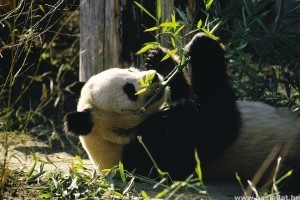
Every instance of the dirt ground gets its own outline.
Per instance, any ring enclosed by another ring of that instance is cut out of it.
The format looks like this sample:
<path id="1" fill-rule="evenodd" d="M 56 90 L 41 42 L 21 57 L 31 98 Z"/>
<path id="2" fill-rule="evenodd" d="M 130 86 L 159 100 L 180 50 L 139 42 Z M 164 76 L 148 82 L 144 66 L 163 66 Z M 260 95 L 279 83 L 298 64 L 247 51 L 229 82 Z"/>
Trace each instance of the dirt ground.
<path id="1" fill-rule="evenodd" d="M 70 162 L 76 160 L 75 155 L 83 156 L 83 160 L 87 167 L 93 167 L 86 155 L 81 153 L 76 150 L 76 148 L 64 141 L 65 148 L 57 141 L 52 141 L 52 147 L 50 147 L 48 142 L 42 139 L 38 139 L 28 134 L 21 134 L 9 133 L 9 152 L 8 150 L 9 168 L 11 170 L 25 170 L 29 168 L 33 165 L 34 161 L 33 153 L 42 160 L 46 161 L 45 168 L 48 170 L 52 170 L 58 167 L 62 170 L 68 171 L 69 166 Z M 0 149 L 1 155 L 0 153 L 1 165 L 2 165 L 4 154 L 3 135 L 0 140 L 1 144 Z M 50 160 L 52 163 L 51 165 Z"/>
<path id="2" fill-rule="evenodd" d="M 86 155 L 82 150 L 81 154 L 73 145 L 66 141 L 64 143 L 64 149 L 59 141 L 52 141 L 52 147 L 50 147 L 46 139 L 40 139 L 29 134 L 9 133 L 9 149 L 8 153 L 10 176 L 14 181 L 9 180 L 5 192 L 5 199 L 37 199 L 38 193 L 31 190 L 26 190 L 30 187 L 31 189 L 35 186 L 29 186 L 25 184 L 24 177 L 25 173 L 28 172 L 34 163 L 34 157 L 37 157 L 45 162 L 45 170 L 52 170 L 58 168 L 68 173 L 69 166 L 71 162 L 76 162 L 75 155 L 80 155 L 83 161 L 85 167 L 92 168 L 92 165 Z M 218 183 L 205 186 L 212 199 L 223 200 L 230 199 L 234 199 L 234 197 L 243 193 L 239 185 Z M 4 154 L 5 150 L 3 145 L 4 137 L 2 132 L 0 135 L 0 166 L 3 167 Z M 143 184 L 141 184 L 136 186 L 136 187 L 146 191 L 150 194 L 154 192 L 151 185 Z M 196 194 L 193 196 L 198 199 Z"/>
<path id="3" fill-rule="evenodd" d="M 69 167 L 70 163 L 76 161 L 75 155 L 79 155 L 80 154 L 68 141 L 64 142 L 65 147 L 63 147 L 59 141 L 52 141 L 52 148 L 49 144 L 46 137 L 36 137 L 29 134 L 19 133 L 9 133 L 8 146 L 9 146 L 7 159 L 8 161 L 9 177 L 5 187 L 5 199 L 38 199 L 37 197 L 39 194 L 33 190 L 34 186 L 35 185 L 27 186 L 24 178 L 26 174 L 34 164 L 36 158 L 45 161 L 44 170 L 53 170 L 57 168 L 66 172 L 68 172 Z M 0 133 L 0 166 L 2 169 L 4 158 L 5 153 L 4 142 L 4 133 Z M 81 154 L 85 167 L 92 167 L 92 165 L 85 154 Z"/>

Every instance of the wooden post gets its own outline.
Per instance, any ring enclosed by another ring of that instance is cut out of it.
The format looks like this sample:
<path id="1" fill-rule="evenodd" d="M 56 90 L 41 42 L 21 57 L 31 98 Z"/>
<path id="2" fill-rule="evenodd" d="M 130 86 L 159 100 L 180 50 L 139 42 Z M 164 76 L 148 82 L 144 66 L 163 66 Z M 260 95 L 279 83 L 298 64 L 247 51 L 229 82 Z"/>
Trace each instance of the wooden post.
<path id="1" fill-rule="evenodd" d="M 173 1 L 169 1 L 163 0 L 161 2 L 162 13 L 161 11 L 161 19 L 164 20 L 169 19 L 170 22 L 171 19 L 171 15 L 173 11 L 175 12 L 174 2 Z M 160 41 L 159 41 L 161 45 L 165 47 L 170 48 L 170 44 L 169 44 L 164 40 L 160 39 Z"/>
<path id="2" fill-rule="evenodd" d="M 116 67 L 120 67 L 119 62 L 119 55 L 120 57 L 119 48 L 119 30 L 118 32 L 119 24 L 118 14 L 119 10 L 119 0 L 81 0 L 80 9 L 81 14 L 80 19 L 80 29 L 81 33 L 80 38 L 80 58 L 79 81 L 86 81 L 89 77 L 93 75 L 109 68 Z"/>
<path id="3" fill-rule="evenodd" d="M 144 32 L 145 29 L 155 26 L 155 21 L 134 4 L 133 0 L 81 0 L 80 7 L 80 29 L 81 33 L 80 38 L 80 58 L 79 81 L 86 81 L 91 76 L 107 69 L 117 67 L 119 68 L 134 65 L 139 68 L 143 63 L 143 56 L 135 56 L 135 53 L 142 47 L 145 42 L 155 41 L 154 35 Z M 163 21 L 168 18 L 170 20 L 171 13 L 175 10 L 174 1 L 178 4 L 178 0 L 170 0 L 171 1 L 162 0 L 161 3 Z M 155 1 L 140 0 L 139 2 L 150 12 L 155 15 Z M 168 46 L 165 42 L 161 41 L 163 46 Z"/>
<path id="4" fill-rule="evenodd" d="M 103 37 L 104 29 L 103 25 L 104 19 L 104 15 L 101 13 L 104 13 L 103 1 L 82 0 L 80 6 L 80 56 L 79 81 L 85 81 L 92 75 L 99 71 L 103 70 Z"/>

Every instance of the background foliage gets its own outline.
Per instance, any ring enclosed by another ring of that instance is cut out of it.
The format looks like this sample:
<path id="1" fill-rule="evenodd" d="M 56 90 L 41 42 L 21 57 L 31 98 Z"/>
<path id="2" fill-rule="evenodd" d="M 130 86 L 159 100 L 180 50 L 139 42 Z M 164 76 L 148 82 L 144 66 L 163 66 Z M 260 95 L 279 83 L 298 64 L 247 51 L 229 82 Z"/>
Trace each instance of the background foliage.
<path id="1" fill-rule="evenodd" d="M 66 1 L 61 0 L 53 2 L 54 1 L 31 0 L 33 1 L 20 1 L 18 5 L 15 9 L 2 13 L 0 19 L 1 28 L 0 49 L 0 106 L 0 130 L 23 130 L 34 125 L 44 123 L 47 127 L 47 123 L 55 131 L 59 125 L 54 121 L 61 121 L 63 103 L 65 98 L 62 88 L 67 84 L 77 79 L 79 58 L 79 12 L 78 8 L 79 2 L 74 0 Z"/>
<path id="2" fill-rule="evenodd" d="M 300 104 L 299 97 L 300 81 L 300 69 L 299 65 L 300 55 L 299 46 L 300 48 L 300 25 L 299 21 L 300 17 L 300 4 L 293 1 L 272 1 L 268 0 L 264 1 L 244 1 L 231 0 L 227 1 L 203 1 L 203 5 L 200 5 L 193 15 L 189 9 L 183 9 L 177 8 L 168 19 L 162 19 L 158 11 L 156 15 L 152 14 L 144 7 L 137 2 L 134 3 L 138 6 L 156 22 L 156 26 L 145 29 L 145 32 L 151 32 L 154 36 L 156 41 L 145 43 L 144 47 L 137 52 L 137 54 L 143 53 L 159 43 L 171 49 L 168 57 L 176 53 L 182 56 L 184 46 L 196 32 L 204 32 L 213 38 L 220 41 L 223 45 L 226 51 L 226 56 L 228 60 L 228 72 L 239 99 L 243 99 L 263 101 L 274 106 L 286 106 L 298 111 Z M 155 4 L 161 4 L 159 0 Z"/>

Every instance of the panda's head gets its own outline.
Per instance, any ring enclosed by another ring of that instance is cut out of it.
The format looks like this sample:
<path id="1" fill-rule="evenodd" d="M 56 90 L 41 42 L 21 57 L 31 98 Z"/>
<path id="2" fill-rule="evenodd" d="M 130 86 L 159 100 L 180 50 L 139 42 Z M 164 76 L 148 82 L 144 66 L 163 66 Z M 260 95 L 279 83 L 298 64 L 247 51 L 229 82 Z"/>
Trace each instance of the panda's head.
<path id="1" fill-rule="evenodd" d="M 164 93 L 142 113 L 140 110 L 144 105 L 156 92 L 158 86 L 163 80 L 162 76 L 157 73 L 153 70 L 143 71 L 133 68 L 126 69 L 112 68 L 91 77 L 85 84 L 81 83 L 80 86 L 72 87 L 81 92 L 77 108 L 77 112 L 72 112 L 67 114 L 64 119 L 64 127 L 66 132 L 78 136 L 87 135 L 92 132 L 92 129 L 102 130 L 104 139 L 118 143 L 128 143 L 133 135 L 128 134 L 126 131 L 132 129 L 138 125 L 153 112 L 157 112 L 164 103 L 166 95 Z M 152 75 L 152 83 L 143 93 L 136 94 L 143 87 L 140 80 L 145 80 L 147 75 Z"/>

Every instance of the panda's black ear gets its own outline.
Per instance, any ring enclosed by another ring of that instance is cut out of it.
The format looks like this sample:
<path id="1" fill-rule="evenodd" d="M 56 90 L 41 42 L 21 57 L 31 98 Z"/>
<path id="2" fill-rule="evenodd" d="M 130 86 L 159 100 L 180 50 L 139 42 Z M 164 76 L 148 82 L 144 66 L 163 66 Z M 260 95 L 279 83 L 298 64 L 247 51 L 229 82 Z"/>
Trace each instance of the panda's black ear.
<path id="1" fill-rule="evenodd" d="M 91 110 L 88 109 L 81 112 L 71 112 L 66 114 L 63 120 L 63 128 L 65 133 L 70 135 L 75 136 L 86 135 L 91 132 L 93 125 L 91 113 Z"/>
<path id="2" fill-rule="evenodd" d="M 77 81 L 79 82 L 75 82 L 69 85 L 65 88 L 65 90 L 73 94 L 80 95 L 81 90 L 82 88 L 85 84 L 85 82 L 83 82 Z"/>

